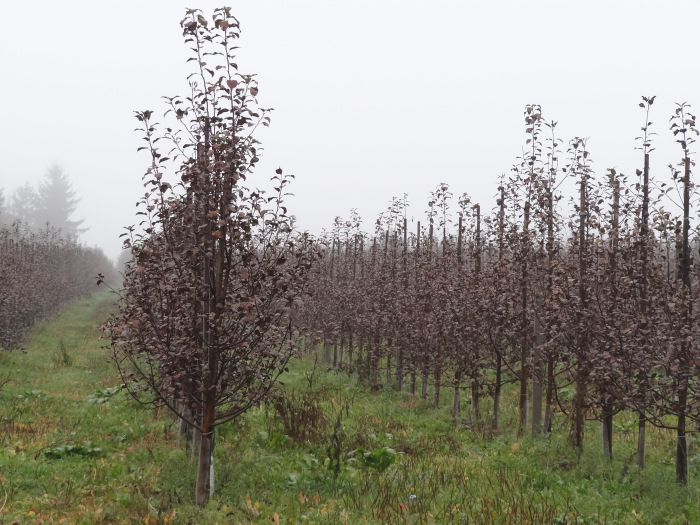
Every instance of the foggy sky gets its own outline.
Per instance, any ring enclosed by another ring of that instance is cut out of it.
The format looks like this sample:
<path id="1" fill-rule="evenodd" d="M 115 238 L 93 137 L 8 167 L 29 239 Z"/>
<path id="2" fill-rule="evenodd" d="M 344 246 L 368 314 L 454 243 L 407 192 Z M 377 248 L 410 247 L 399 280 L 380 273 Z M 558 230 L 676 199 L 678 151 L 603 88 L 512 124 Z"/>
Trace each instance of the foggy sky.
<path id="1" fill-rule="evenodd" d="M 528 102 L 542 105 L 544 119 L 558 121 L 557 134 L 565 144 L 575 136 L 586 137 L 598 176 L 611 167 L 631 175 L 641 164 L 641 153 L 634 149 L 644 118 L 640 95 L 658 96 L 652 110 L 656 150 L 652 155 L 652 175 L 667 179 L 667 164 L 678 162 L 682 152 L 667 127 L 676 102 L 687 101 L 700 110 L 700 80 L 696 23 L 700 18 L 700 1 L 503 1 L 261 0 L 229 3 L 242 26 L 239 72 L 258 74 L 260 106 L 274 108 L 271 127 L 257 133 L 265 149 L 250 186 L 263 185 L 278 166 L 297 177 L 289 207 L 302 228 L 318 233 L 357 207 L 367 232 L 392 198 L 408 192 L 412 217 L 423 219 L 429 194 L 441 182 L 447 182 L 456 196 L 466 192 L 487 211 L 494 206 L 498 175 L 510 172 L 525 143 L 523 109 Z M 179 25 L 187 7 L 201 7 L 207 19 L 221 2 L 160 0 L 107 2 L 41 1 L 3 3 L 4 26 L 0 36 L 2 123 L 0 130 L 0 184 L 7 198 L 26 179 L 36 184 L 51 163 L 61 163 L 82 200 L 74 219 L 84 218 L 91 229 L 80 237 L 89 246 L 98 245 L 113 259 L 119 255 L 123 227 L 137 223 L 135 203 L 144 192 L 141 177 L 149 163 L 148 155 L 135 151 L 141 145 L 132 111 L 151 109 L 161 116 L 165 109 L 161 97 L 187 93 L 188 54 Z"/>

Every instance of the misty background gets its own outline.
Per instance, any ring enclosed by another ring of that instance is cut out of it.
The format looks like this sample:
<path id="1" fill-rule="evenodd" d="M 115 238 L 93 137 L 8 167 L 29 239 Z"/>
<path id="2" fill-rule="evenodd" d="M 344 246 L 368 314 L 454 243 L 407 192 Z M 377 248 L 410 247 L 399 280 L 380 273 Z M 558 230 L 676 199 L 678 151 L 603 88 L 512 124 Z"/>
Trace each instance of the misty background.
<path id="1" fill-rule="evenodd" d="M 678 162 L 682 153 L 667 125 L 677 102 L 689 101 L 696 112 L 700 101 L 695 22 L 700 19 L 700 2 L 596 1 L 581 3 L 554 1 L 294 1 L 234 2 L 124 1 L 116 3 L 52 2 L 42 0 L 30 4 L 4 3 L 4 28 L 0 34 L 1 94 L 4 104 L 0 140 L 0 185 L 7 203 L 26 182 L 37 189 L 55 164 L 66 174 L 79 201 L 70 221 L 82 221 L 80 238 L 87 246 L 99 246 L 113 260 L 119 257 L 123 227 L 137 223 L 135 204 L 144 192 L 141 178 L 150 163 L 147 153 L 135 151 L 142 144 L 133 111 L 150 109 L 160 116 L 166 109 L 161 97 L 187 94 L 188 54 L 179 24 L 187 7 L 201 8 L 208 19 L 219 5 L 230 5 L 242 28 L 238 71 L 258 75 L 260 106 L 274 108 L 271 126 L 256 133 L 265 150 L 249 185 L 265 187 L 277 166 L 297 176 L 289 206 L 300 227 L 317 234 L 356 207 L 367 231 L 393 198 L 408 193 L 411 217 L 423 218 L 429 194 L 442 181 L 457 195 L 466 192 L 487 211 L 494 207 L 499 174 L 509 173 L 525 145 L 524 105 L 541 104 L 545 121 L 558 121 L 557 134 L 565 146 L 575 136 L 586 137 L 598 177 L 611 167 L 632 176 L 643 160 L 635 141 L 645 120 L 640 97 L 656 95 L 651 117 L 656 134 L 651 169 L 657 180 L 669 180 L 667 164 Z"/>

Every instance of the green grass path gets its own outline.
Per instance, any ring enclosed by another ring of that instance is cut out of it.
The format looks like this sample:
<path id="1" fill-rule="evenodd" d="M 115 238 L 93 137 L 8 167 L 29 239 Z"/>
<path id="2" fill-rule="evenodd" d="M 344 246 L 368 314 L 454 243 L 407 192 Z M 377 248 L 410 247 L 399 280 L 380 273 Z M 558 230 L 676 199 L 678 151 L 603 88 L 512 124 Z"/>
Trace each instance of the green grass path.
<path id="1" fill-rule="evenodd" d="M 0 523 L 131 524 L 301 523 L 334 524 L 429 523 L 630 523 L 669 524 L 700 523 L 700 453 L 691 441 L 691 479 L 687 488 L 674 485 L 674 436 L 672 431 L 649 429 L 647 468 L 641 472 L 634 467 L 634 415 L 622 413 L 615 417 L 614 460 L 608 463 L 602 456 L 598 423 L 587 424 L 584 456 L 579 461 L 566 443 L 567 423 L 562 413 L 555 417 L 552 437 L 517 437 L 517 391 L 503 393 L 502 431 L 491 432 L 489 420 L 472 422 L 467 408 L 456 423 L 449 413 L 451 389 L 445 387 L 441 409 L 434 411 L 428 403 L 388 386 L 378 392 L 366 390 L 345 374 L 316 370 L 309 361 L 292 362 L 276 403 L 254 409 L 235 422 L 217 429 L 215 495 L 204 510 L 193 506 L 195 461 L 185 445 L 177 445 L 175 419 L 165 411 L 156 412 L 137 405 L 120 389 L 121 381 L 100 338 L 99 326 L 113 308 L 113 296 L 105 292 L 74 303 L 32 331 L 26 352 L 0 353 L 0 376 L 10 379 L 0 391 Z M 361 448 L 377 459 L 385 447 L 398 453 L 390 465 L 357 460 Z M 279 407 L 286 407 L 296 428 L 279 418 Z M 485 398 L 481 413 L 488 415 L 489 403 Z"/>
<path id="2" fill-rule="evenodd" d="M 32 330 L 25 352 L 11 352 L 0 355 L 0 374 L 10 380 L 0 392 L 0 483 L 0 504 L 4 501 L 0 518 L 2 523 L 139 523 L 148 516 L 158 496 L 156 488 L 158 469 L 147 455 L 157 427 L 163 430 L 150 412 L 139 407 L 132 407 L 120 389 L 120 380 L 100 339 L 99 325 L 109 314 L 115 297 L 104 292 L 66 306 L 52 319 L 40 324 Z"/>

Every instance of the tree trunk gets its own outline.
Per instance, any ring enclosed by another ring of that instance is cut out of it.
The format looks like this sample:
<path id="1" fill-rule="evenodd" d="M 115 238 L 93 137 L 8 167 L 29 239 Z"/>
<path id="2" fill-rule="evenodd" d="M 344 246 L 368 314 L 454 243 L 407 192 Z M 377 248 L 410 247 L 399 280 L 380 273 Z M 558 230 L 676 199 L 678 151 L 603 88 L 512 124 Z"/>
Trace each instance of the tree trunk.
<path id="1" fill-rule="evenodd" d="M 543 408 L 542 403 L 543 399 L 542 364 L 539 350 L 544 343 L 544 331 L 537 311 L 541 311 L 542 301 L 538 298 L 536 301 L 536 310 L 534 314 L 534 336 L 535 344 L 533 349 L 532 392 L 532 436 L 538 436 L 542 434 L 542 412 Z"/>
<path id="2" fill-rule="evenodd" d="M 214 427 L 211 426 L 214 408 L 212 406 L 207 412 L 203 426 L 204 431 L 201 436 L 199 451 L 196 487 L 196 504 L 204 507 L 213 488 L 213 463 Z"/>
<path id="3" fill-rule="evenodd" d="M 192 420 L 192 408 L 186 403 L 180 402 L 178 405 L 178 409 L 181 415 L 179 420 L 178 435 L 177 439 L 179 445 L 184 437 L 185 443 L 191 443 L 193 436 L 193 427 L 186 420 Z"/>
<path id="4" fill-rule="evenodd" d="M 305 351 L 306 343 L 306 337 L 302 336 L 299 341 L 298 348 L 298 353 L 297 355 L 298 359 L 302 359 Z"/>
<path id="5" fill-rule="evenodd" d="M 525 203 L 523 215 L 523 233 L 522 264 L 521 287 L 521 342 L 520 340 L 521 350 L 520 394 L 519 403 L 519 434 L 523 433 L 528 425 L 528 400 L 527 396 L 529 375 L 529 370 L 528 361 L 530 357 L 528 330 L 529 321 L 527 313 L 528 301 L 528 275 L 529 275 L 527 255 L 529 251 L 529 240 L 528 238 L 530 203 L 528 199 Z"/>
<path id="6" fill-rule="evenodd" d="M 532 434 L 533 436 L 542 434 L 542 415 L 543 407 L 542 403 L 543 395 L 543 386 L 541 381 L 537 380 L 533 381 L 532 392 Z"/>
<path id="7" fill-rule="evenodd" d="M 543 431 L 545 435 L 550 434 L 552 430 L 553 409 L 554 383 L 554 358 L 550 355 L 547 359 L 547 376 L 545 410 Z"/>
<path id="8" fill-rule="evenodd" d="M 692 316 L 693 310 L 691 279 L 691 264 L 689 239 L 690 229 L 690 159 L 686 150 L 684 161 L 685 166 L 683 183 L 684 191 L 684 209 L 681 251 L 679 265 L 679 273 L 682 281 L 683 291 L 688 296 L 687 303 L 683 308 L 682 317 L 684 327 L 687 333 L 691 333 L 693 322 Z M 676 468 L 676 483 L 686 485 L 688 481 L 688 455 L 686 435 L 686 420 L 688 385 L 688 377 L 682 377 L 680 385 L 681 387 L 678 394 L 678 410 Z M 683 373 L 690 373 L 690 350 L 689 343 L 685 341 L 681 343 L 680 367 Z"/>
<path id="9" fill-rule="evenodd" d="M 441 381 L 441 367 L 437 366 L 434 371 L 434 379 L 435 385 L 434 383 L 433 402 L 433 409 L 439 409 L 439 401 Z"/>
<path id="10" fill-rule="evenodd" d="M 387 351 L 387 360 L 386 377 L 386 381 L 387 387 L 391 385 L 392 376 L 391 369 L 391 359 L 390 348 L 388 348 Z"/>
<path id="11" fill-rule="evenodd" d="M 493 420 L 493 428 L 497 430 L 499 427 L 500 394 L 501 390 L 502 372 L 502 361 L 500 353 L 497 355 L 496 370 L 496 380 L 494 388 L 494 397 Z"/>
<path id="12" fill-rule="evenodd" d="M 215 442 L 216 442 L 214 429 L 213 428 L 209 438 L 210 444 L 209 451 L 210 449 L 210 467 L 209 472 L 208 487 L 209 497 L 213 496 L 215 488 L 214 461 L 214 454 Z"/>
<path id="13" fill-rule="evenodd" d="M 370 366 L 371 374 L 371 385 L 374 387 L 378 387 L 380 384 L 379 365 L 379 361 L 381 353 L 380 342 L 378 334 L 375 338 L 371 353 L 371 368 Z"/>
<path id="14" fill-rule="evenodd" d="M 574 375 L 576 390 L 572 410 L 572 426 L 570 438 L 572 446 L 578 449 L 579 456 L 583 453 L 583 443 L 584 435 L 586 392 L 588 385 L 588 377 L 589 373 L 586 367 L 586 357 L 588 346 L 587 334 L 584 328 L 580 334 L 580 339 L 575 350 L 576 358 L 576 371 Z M 586 227 L 588 215 L 587 186 L 588 174 L 585 170 L 581 172 L 580 189 L 578 244 L 578 274 L 579 280 L 578 287 L 581 316 L 586 310 L 588 305 L 586 280 L 587 270 L 586 259 L 587 251 Z"/>
<path id="15" fill-rule="evenodd" d="M 684 386 L 679 393 L 679 409 L 678 416 L 677 439 L 676 464 L 676 479 L 677 483 L 685 485 L 688 483 L 688 454 L 686 432 L 686 422 L 687 386 Z"/>
<path id="16" fill-rule="evenodd" d="M 404 359 L 403 348 L 399 348 L 397 356 L 396 373 L 396 377 L 398 384 L 398 390 L 403 393 L 404 387 Z"/>
<path id="17" fill-rule="evenodd" d="M 472 367 L 471 388 L 471 408 L 472 420 L 475 425 L 480 419 L 479 401 L 480 387 L 478 369 L 480 360 L 479 349 L 478 345 L 473 348 L 474 359 L 474 363 Z M 476 227 L 474 245 L 474 276 L 477 282 L 481 280 L 480 274 L 482 265 L 481 240 L 481 225 L 480 204 L 473 206 L 476 213 Z M 460 236 L 461 232 L 462 217 L 460 215 Z M 460 271 L 461 269 L 461 253 L 460 255 Z"/>
<path id="18" fill-rule="evenodd" d="M 583 452 L 584 427 L 585 423 L 585 398 L 586 386 L 583 378 L 583 374 L 579 372 L 576 384 L 576 392 L 573 403 L 572 412 L 572 425 L 570 437 L 570 444 L 578 450 L 580 456 Z"/>
<path id="19" fill-rule="evenodd" d="M 498 430 L 499 426 L 500 397 L 502 378 L 502 357 L 500 352 L 500 348 L 496 347 L 496 377 L 494 391 L 493 424 L 492 422 L 493 429 Z M 504 240 L 505 202 L 505 187 L 501 184 L 498 188 L 500 192 L 498 222 L 498 260 L 500 264 L 503 260 L 504 244 Z"/>
<path id="20" fill-rule="evenodd" d="M 603 453 L 607 460 L 612 460 L 612 443 L 613 417 L 612 402 L 607 398 L 602 405 L 602 419 L 601 423 L 602 441 Z"/>
<path id="21" fill-rule="evenodd" d="M 366 372 L 365 367 L 363 363 L 364 362 L 363 358 L 364 342 L 364 333 L 361 332 L 359 338 L 357 350 L 357 364 L 358 374 L 361 381 L 364 381 L 366 378 Z"/>
<path id="22" fill-rule="evenodd" d="M 453 419 L 456 419 L 458 417 L 460 410 L 460 387 L 462 372 L 459 370 L 455 371 L 454 386 L 454 394 L 452 412 Z"/>
<path id="23" fill-rule="evenodd" d="M 520 390 L 519 399 L 519 435 L 525 430 L 528 425 L 528 410 L 527 387 L 527 365 L 524 364 L 521 370 Z"/>
<path id="24" fill-rule="evenodd" d="M 375 350 L 370 341 L 366 350 L 366 362 L 365 366 L 366 370 L 366 377 L 369 384 L 372 385 L 373 380 L 372 359 L 372 355 Z"/>
<path id="25" fill-rule="evenodd" d="M 429 395 L 428 374 L 427 365 L 423 367 L 421 372 L 422 388 L 422 393 L 421 395 L 422 399 L 427 400 Z"/>
<path id="26" fill-rule="evenodd" d="M 643 469 L 645 465 L 645 455 L 646 433 L 646 418 L 643 412 L 640 412 L 638 422 L 638 437 L 637 460 L 637 465 L 639 469 Z"/>
<path id="27" fill-rule="evenodd" d="M 339 370 L 343 370 L 344 366 L 343 362 L 344 358 L 345 335 L 345 334 L 344 330 L 341 334 L 339 345 L 338 366 Z"/>
<path id="28" fill-rule="evenodd" d="M 323 363 L 326 364 L 330 364 L 331 362 L 331 353 L 330 342 L 326 339 L 324 337 L 323 350 Z"/>

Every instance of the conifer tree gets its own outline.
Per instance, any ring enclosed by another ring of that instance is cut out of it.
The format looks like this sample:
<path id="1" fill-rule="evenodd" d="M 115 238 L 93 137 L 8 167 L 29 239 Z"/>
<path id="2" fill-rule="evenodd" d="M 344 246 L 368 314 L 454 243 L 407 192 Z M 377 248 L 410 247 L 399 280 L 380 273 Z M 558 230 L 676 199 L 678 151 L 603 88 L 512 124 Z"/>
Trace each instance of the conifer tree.
<path id="1" fill-rule="evenodd" d="M 33 222 L 40 227 L 44 226 L 48 223 L 55 228 L 61 231 L 66 237 L 75 238 L 87 228 L 80 228 L 85 219 L 75 220 L 71 218 L 77 208 L 80 198 L 76 196 L 76 192 L 73 187 L 68 176 L 60 164 L 54 163 L 47 170 L 36 192 L 33 215 Z"/>

